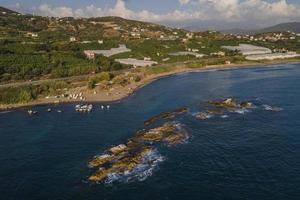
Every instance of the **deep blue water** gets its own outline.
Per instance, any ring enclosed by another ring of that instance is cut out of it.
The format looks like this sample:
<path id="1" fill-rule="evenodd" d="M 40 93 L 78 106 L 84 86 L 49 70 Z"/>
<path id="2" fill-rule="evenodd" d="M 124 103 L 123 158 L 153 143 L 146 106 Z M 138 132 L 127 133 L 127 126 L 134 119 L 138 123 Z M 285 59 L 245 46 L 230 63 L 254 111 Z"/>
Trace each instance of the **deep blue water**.
<path id="1" fill-rule="evenodd" d="M 145 87 L 127 99 L 112 105 L 110 111 L 102 111 L 99 104 L 94 104 L 94 111 L 89 114 L 75 113 L 73 104 L 63 105 L 51 108 L 61 109 L 64 113 L 47 113 L 47 107 L 42 106 L 36 108 L 40 115 L 29 117 L 25 109 L 0 114 L 0 199 L 36 200 L 45 199 L 66 199 L 70 200 L 83 199 L 120 199 L 124 200 L 149 199 L 232 199 L 264 199 L 300 199 L 300 63 L 268 67 L 181 74 L 161 79 Z M 86 183 L 86 177 L 91 173 L 86 164 L 94 156 L 111 146 L 126 142 L 137 130 L 144 128 L 143 121 L 154 115 L 183 106 L 189 106 L 192 112 L 202 110 L 206 101 L 232 96 L 244 100 L 260 99 L 265 104 L 279 106 L 285 110 L 278 112 L 269 112 L 259 108 L 243 115 L 233 113 L 227 119 L 215 118 L 204 121 L 198 120 L 191 115 L 185 115 L 177 119 L 182 123 L 192 136 L 188 143 L 171 148 L 161 148 L 160 153 L 167 158 L 144 182 L 115 183 L 111 185 Z"/>

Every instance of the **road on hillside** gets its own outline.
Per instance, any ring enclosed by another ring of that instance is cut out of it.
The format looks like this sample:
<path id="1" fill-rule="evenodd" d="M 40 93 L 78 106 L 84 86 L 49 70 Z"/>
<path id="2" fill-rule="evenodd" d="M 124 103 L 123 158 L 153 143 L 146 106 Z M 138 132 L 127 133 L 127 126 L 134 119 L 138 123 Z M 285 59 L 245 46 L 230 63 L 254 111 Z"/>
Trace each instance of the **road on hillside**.
<path id="1" fill-rule="evenodd" d="M 45 79 L 30 81 L 15 82 L 13 83 L 0 84 L 0 88 L 14 87 L 30 85 L 37 85 L 41 84 L 45 82 L 54 81 L 68 81 L 77 80 L 82 78 L 86 78 L 92 75 L 79 75 L 81 76 L 76 76 L 60 78 L 49 79 Z"/>

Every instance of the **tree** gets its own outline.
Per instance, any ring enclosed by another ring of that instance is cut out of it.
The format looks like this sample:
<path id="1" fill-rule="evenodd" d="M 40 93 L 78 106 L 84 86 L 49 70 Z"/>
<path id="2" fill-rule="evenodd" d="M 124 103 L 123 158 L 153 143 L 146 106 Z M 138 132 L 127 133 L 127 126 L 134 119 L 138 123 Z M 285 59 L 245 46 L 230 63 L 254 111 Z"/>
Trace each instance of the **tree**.
<path id="1" fill-rule="evenodd" d="M 94 89 L 97 83 L 97 81 L 95 77 L 91 77 L 88 82 L 88 89 Z"/>

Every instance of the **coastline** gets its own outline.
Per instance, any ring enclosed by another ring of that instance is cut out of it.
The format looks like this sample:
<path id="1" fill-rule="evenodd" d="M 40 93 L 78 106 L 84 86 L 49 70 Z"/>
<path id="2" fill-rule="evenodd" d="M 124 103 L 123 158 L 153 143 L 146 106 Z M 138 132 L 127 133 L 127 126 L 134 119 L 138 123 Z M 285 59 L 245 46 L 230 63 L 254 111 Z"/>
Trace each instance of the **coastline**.
<path id="1" fill-rule="evenodd" d="M 252 63 L 250 62 L 238 64 L 233 64 L 209 65 L 204 67 L 198 68 L 194 68 L 182 65 L 175 65 L 175 69 L 168 72 L 161 73 L 148 75 L 139 82 L 131 83 L 125 87 L 121 86 L 117 86 L 113 89 L 114 93 L 108 95 L 108 91 L 104 91 L 99 88 L 89 92 L 86 88 L 74 89 L 70 89 L 69 93 L 70 92 L 84 92 L 86 99 L 85 101 L 80 100 L 68 99 L 64 98 L 59 100 L 51 98 L 52 99 L 40 98 L 33 101 L 27 103 L 11 104 L 0 104 L 0 111 L 7 111 L 15 109 L 22 108 L 37 106 L 57 105 L 69 103 L 98 103 L 109 104 L 119 102 L 135 94 L 138 90 L 151 83 L 162 78 L 163 78 L 183 73 L 200 72 L 205 72 L 213 70 L 217 71 L 222 70 L 244 69 L 251 68 L 257 68 L 271 66 L 269 67 L 274 67 L 274 65 L 283 64 L 296 63 L 300 63 L 299 59 L 295 60 L 280 60 L 270 61 L 262 63 Z M 92 93 L 96 91 L 97 94 Z"/>

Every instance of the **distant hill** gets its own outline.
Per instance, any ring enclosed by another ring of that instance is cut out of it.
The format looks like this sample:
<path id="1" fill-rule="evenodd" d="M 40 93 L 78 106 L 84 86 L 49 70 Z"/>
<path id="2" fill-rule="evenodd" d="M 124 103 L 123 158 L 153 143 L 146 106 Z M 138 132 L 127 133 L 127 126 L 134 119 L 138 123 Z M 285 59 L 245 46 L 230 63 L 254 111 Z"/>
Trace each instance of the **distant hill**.
<path id="1" fill-rule="evenodd" d="M 194 32 L 200 32 L 205 31 L 208 29 L 201 28 L 197 26 L 184 26 L 186 27 L 182 27 L 182 29 Z"/>
<path id="2" fill-rule="evenodd" d="M 1 28 L 13 31 L 24 31 L 39 32 L 44 31 L 43 36 L 49 35 L 49 37 L 66 35 L 80 38 L 83 40 L 96 40 L 96 38 L 113 38 L 115 39 L 125 34 L 126 36 L 130 37 L 131 33 L 142 29 L 145 31 L 140 34 L 149 38 L 156 37 L 156 38 L 163 34 L 167 35 L 177 31 L 179 36 L 180 34 L 184 35 L 186 31 L 173 28 L 169 28 L 165 26 L 157 24 L 133 20 L 130 20 L 118 17 L 109 16 L 105 17 L 87 18 L 80 18 L 66 17 L 62 18 L 54 17 L 34 16 L 30 14 L 22 14 L 0 6 L 0 26 Z"/>
<path id="3" fill-rule="evenodd" d="M 260 33 L 277 32 L 284 32 L 289 31 L 293 32 L 300 33 L 300 22 L 291 22 L 289 23 L 284 23 L 269 27 L 261 29 L 255 30 L 238 29 L 234 29 L 222 30 L 220 31 L 224 33 L 239 34 L 256 34 Z"/>
<path id="4" fill-rule="evenodd" d="M 300 33 L 300 22 L 293 22 L 289 23 L 284 23 L 280 24 L 270 27 L 262 29 L 257 31 L 257 33 L 276 32 L 290 31 L 298 33 Z"/>
<path id="5" fill-rule="evenodd" d="M 243 35 L 250 34 L 248 35 L 255 34 L 259 31 L 255 30 L 253 30 L 239 29 L 238 28 L 234 29 L 222 30 L 220 32 L 228 34 L 236 34 Z"/>
<path id="6" fill-rule="evenodd" d="M 4 7 L 1 7 L 0 5 L 0 12 L 3 13 L 3 12 L 11 14 L 14 13 L 18 13 L 16 12 L 11 10 Z"/>

